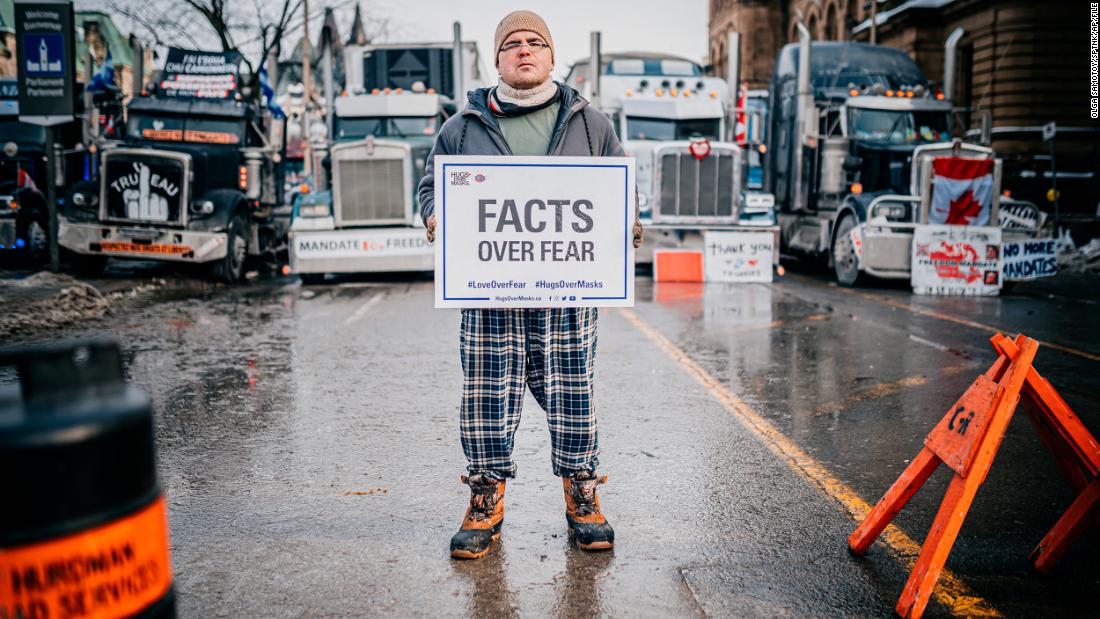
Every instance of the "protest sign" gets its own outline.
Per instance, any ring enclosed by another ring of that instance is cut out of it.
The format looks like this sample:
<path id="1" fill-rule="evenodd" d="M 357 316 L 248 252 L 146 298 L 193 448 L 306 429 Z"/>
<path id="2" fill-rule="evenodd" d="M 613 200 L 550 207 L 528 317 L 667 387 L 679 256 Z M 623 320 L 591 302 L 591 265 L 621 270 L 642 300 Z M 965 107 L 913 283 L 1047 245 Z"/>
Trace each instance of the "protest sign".
<path id="1" fill-rule="evenodd" d="M 1012 243 L 1005 243 L 1003 247 L 1003 272 L 1005 280 L 1028 280 L 1057 274 L 1057 241 L 1053 239 L 1038 239 Z"/>
<path id="2" fill-rule="evenodd" d="M 711 230 L 704 233 L 704 273 L 705 281 L 721 282 L 771 282 L 774 247 L 774 234 L 770 231 L 719 231 Z"/>
<path id="3" fill-rule="evenodd" d="M 435 160 L 436 272 L 436 307 L 575 307 L 634 306 L 634 250 L 631 237 L 635 208 L 634 158 L 437 156 Z"/>
<path id="4" fill-rule="evenodd" d="M 915 293 L 938 295 L 997 295 L 1002 285 L 1001 232 L 1000 227 L 974 226 L 922 225 L 915 227 L 911 259 L 911 282 Z"/>

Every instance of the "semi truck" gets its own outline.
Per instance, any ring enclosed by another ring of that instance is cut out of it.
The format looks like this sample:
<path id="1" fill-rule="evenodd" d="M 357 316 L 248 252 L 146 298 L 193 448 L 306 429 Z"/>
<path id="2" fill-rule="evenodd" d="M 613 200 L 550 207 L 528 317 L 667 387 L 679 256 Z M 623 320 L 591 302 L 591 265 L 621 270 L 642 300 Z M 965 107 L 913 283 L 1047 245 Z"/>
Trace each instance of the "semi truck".
<path id="1" fill-rule="evenodd" d="M 295 200 L 290 236 L 290 267 L 307 283 L 317 283 L 328 273 L 431 271 L 434 267 L 434 251 L 426 239 L 415 191 L 436 135 L 445 120 L 464 104 L 466 91 L 487 83 L 475 42 L 462 41 L 457 23 L 453 43 L 408 43 L 345 47 L 346 84 L 331 106 L 333 120 L 326 164 L 330 181 L 328 188 L 312 187 Z"/>
<path id="2" fill-rule="evenodd" d="M 714 230 L 771 232 L 774 244 L 773 263 L 778 263 L 778 233 L 774 213 L 774 198 L 768 192 L 749 188 L 750 150 L 758 148 L 761 134 L 759 113 L 745 106 L 744 97 L 733 97 L 726 79 L 706 75 L 703 66 L 689 59 L 655 52 L 600 53 L 599 33 L 594 33 L 591 56 L 573 64 L 565 80 L 609 116 L 628 156 L 635 156 L 639 215 L 645 229 L 644 243 L 636 254 L 637 263 L 652 263 L 655 251 L 666 249 L 703 249 L 705 232 Z M 738 117 L 749 134 L 741 136 L 741 146 L 737 142 Z"/>
<path id="3" fill-rule="evenodd" d="M 80 257 L 78 270 L 87 275 L 102 271 L 111 257 L 205 264 L 215 278 L 228 284 L 242 280 L 249 259 L 274 259 L 284 245 L 290 220 L 289 206 L 284 203 L 283 160 L 285 156 L 285 122 L 260 103 L 259 90 L 254 83 L 241 84 L 234 53 L 206 52 L 170 48 L 161 80 L 144 96 L 136 96 L 128 105 L 124 141 L 99 151 L 98 177 L 75 185 L 69 190 L 60 217 L 59 244 Z"/>
<path id="4" fill-rule="evenodd" d="M 1002 196 L 1002 161 L 989 146 L 991 129 L 989 113 L 953 107 L 950 92 L 933 88 L 914 61 L 898 48 L 851 42 L 813 42 L 807 29 L 799 23 L 800 42 L 787 45 L 778 53 L 769 87 L 767 153 L 765 187 L 775 195 L 784 252 L 826 259 L 840 285 L 852 286 L 869 276 L 881 278 L 909 278 L 914 227 L 928 223 L 1003 226 L 1003 242 L 1018 242 L 1039 237 L 1042 218 L 1035 204 Z M 949 161 L 973 162 L 989 171 L 988 200 L 972 218 L 944 222 L 932 202 L 936 166 Z M 954 83 L 954 45 L 963 34 L 956 30 L 947 41 L 944 84 Z M 977 144 L 961 140 L 972 125 L 979 126 Z"/>

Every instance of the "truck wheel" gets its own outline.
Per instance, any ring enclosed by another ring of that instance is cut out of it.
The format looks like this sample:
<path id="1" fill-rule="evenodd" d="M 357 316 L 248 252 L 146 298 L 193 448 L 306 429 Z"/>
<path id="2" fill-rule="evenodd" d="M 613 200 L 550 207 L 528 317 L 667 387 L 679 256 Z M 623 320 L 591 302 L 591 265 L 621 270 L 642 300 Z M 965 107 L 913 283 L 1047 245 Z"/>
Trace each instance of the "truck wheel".
<path id="1" fill-rule="evenodd" d="M 237 214 L 232 219 L 227 229 L 227 255 L 212 264 L 211 269 L 214 278 L 224 283 L 233 284 L 241 280 L 243 276 L 247 254 L 247 239 L 246 235 L 247 223 L 243 215 Z"/>
<path id="2" fill-rule="evenodd" d="M 858 265 L 855 247 L 851 239 L 850 233 L 852 229 L 856 227 L 855 217 L 847 216 L 842 219 L 838 227 L 833 244 L 832 251 L 836 280 L 839 285 L 847 287 L 857 286 L 864 279 Z"/>

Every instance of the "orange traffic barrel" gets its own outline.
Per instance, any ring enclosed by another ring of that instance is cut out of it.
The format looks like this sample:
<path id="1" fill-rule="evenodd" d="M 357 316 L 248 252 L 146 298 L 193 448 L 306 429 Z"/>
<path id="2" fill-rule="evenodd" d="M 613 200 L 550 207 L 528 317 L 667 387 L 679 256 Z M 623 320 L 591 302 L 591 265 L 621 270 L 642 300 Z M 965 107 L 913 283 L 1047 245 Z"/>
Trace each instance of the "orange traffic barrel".
<path id="1" fill-rule="evenodd" d="M 124 381 L 121 357 L 117 344 L 106 339 L 29 345 L 0 351 L 0 498 L 0 617 L 24 619 L 146 617 L 172 617 L 176 615 L 165 503 L 156 475 L 151 399 Z"/>

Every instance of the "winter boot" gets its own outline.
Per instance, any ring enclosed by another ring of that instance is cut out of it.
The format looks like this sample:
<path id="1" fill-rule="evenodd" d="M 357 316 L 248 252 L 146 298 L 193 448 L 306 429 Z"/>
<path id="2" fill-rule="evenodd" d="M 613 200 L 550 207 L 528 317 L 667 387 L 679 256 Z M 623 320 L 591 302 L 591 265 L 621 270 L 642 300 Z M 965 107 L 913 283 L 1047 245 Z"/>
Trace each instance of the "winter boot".
<path id="1" fill-rule="evenodd" d="M 482 557 L 489 552 L 492 541 L 500 538 L 504 512 L 504 503 L 505 481 L 493 479 L 482 474 L 460 477 L 461 482 L 470 486 L 471 492 L 470 504 L 460 529 L 451 539 L 450 546 L 452 558 L 473 559 Z"/>
<path id="2" fill-rule="evenodd" d="M 582 550 L 603 550 L 612 549 L 614 542 L 614 532 L 602 512 L 596 490 L 598 485 L 606 482 L 607 477 L 597 477 L 594 473 L 582 472 L 570 477 L 562 477 L 566 507 L 566 516 L 570 534 Z"/>

